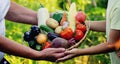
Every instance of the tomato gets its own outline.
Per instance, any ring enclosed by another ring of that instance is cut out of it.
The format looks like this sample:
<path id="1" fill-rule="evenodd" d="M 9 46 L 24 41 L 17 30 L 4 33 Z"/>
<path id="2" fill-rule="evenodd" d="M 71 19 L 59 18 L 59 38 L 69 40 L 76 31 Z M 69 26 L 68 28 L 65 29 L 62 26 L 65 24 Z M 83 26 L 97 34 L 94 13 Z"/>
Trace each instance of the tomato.
<path id="1" fill-rule="evenodd" d="M 84 12 L 80 11 L 76 14 L 75 19 L 76 17 L 76 21 L 83 22 L 85 22 L 86 18 L 86 16 Z"/>
<path id="2" fill-rule="evenodd" d="M 36 41 L 40 44 L 44 44 L 47 40 L 47 35 L 43 34 L 39 34 L 36 38 Z"/>
<path id="3" fill-rule="evenodd" d="M 43 47 L 42 45 L 42 49 L 50 48 L 51 47 L 51 43 L 50 42 L 46 42 L 44 45 Z"/>
<path id="4" fill-rule="evenodd" d="M 80 23 L 76 25 L 76 30 L 82 30 L 80 31 L 85 32 L 87 30 L 86 26 Z"/>
<path id="5" fill-rule="evenodd" d="M 76 33 L 74 37 L 76 41 L 77 41 L 81 40 L 84 36 L 84 33 L 80 30 L 76 30 Z"/>
<path id="6" fill-rule="evenodd" d="M 71 28 L 65 28 L 62 32 L 61 30 L 60 36 L 63 38 L 68 40 L 72 38 L 73 34 L 74 34 Z"/>

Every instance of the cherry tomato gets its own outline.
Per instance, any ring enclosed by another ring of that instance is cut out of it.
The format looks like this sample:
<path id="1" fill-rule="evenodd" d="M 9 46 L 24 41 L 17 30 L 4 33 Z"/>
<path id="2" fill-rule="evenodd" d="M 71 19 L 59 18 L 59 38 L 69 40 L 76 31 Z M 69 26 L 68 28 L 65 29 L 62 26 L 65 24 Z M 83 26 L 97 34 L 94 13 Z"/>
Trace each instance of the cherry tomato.
<path id="1" fill-rule="evenodd" d="M 50 42 L 46 42 L 42 48 L 43 49 L 50 48 L 51 47 L 51 43 Z"/>

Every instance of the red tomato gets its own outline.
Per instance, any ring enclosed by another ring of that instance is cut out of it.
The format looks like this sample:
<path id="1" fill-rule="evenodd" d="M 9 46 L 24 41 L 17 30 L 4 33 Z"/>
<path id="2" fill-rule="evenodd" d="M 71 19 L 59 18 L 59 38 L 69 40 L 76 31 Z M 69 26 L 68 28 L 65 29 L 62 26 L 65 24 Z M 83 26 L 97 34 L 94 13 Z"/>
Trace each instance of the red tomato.
<path id="1" fill-rule="evenodd" d="M 84 33 L 80 30 L 76 30 L 76 32 L 75 37 L 74 37 L 76 41 L 77 41 L 81 40 L 84 36 Z"/>
<path id="2" fill-rule="evenodd" d="M 50 48 L 51 47 L 51 43 L 50 42 L 46 42 L 42 48 L 43 49 Z"/>
<path id="3" fill-rule="evenodd" d="M 63 38 L 68 40 L 72 38 L 73 34 L 74 34 L 71 28 L 68 28 L 64 29 L 62 32 L 61 30 L 60 36 Z"/>
<path id="4" fill-rule="evenodd" d="M 76 30 L 82 30 L 80 31 L 85 32 L 87 30 L 86 26 L 80 23 L 76 25 Z"/>
<path id="5" fill-rule="evenodd" d="M 80 11 L 76 14 L 75 19 L 76 17 L 76 21 L 83 22 L 85 22 L 86 18 L 86 16 L 84 12 Z"/>

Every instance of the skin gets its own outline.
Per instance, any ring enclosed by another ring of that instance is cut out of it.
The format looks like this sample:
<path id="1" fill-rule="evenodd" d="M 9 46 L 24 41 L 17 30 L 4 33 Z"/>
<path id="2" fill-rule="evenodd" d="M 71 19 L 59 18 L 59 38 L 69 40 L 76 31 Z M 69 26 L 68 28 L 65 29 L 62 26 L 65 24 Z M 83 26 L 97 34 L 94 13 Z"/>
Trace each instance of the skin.
<path id="1" fill-rule="evenodd" d="M 109 40 L 109 41 L 105 43 L 98 44 L 98 45 L 83 49 L 73 49 L 65 52 L 65 56 L 64 57 L 57 60 L 57 62 L 62 61 L 63 61 L 76 57 L 76 56 L 87 55 L 101 54 L 115 51 L 116 49 L 115 45 L 116 43 L 120 38 L 120 30 L 111 29 L 110 32 L 109 37 L 110 35 Z M 106 28 L 106 22 L 102 21 L 104 22 L 87 22 L 85 23 L 90 25 L 90 29 L 96 31 L 98 31 L 105 32 Z"/>
<path id="2" fill-rule="evenodd" d="M 36 60 L 43 60 L 54 61 L 59 58 L 63 56 L 65 54 L 63 53 L 65 50 L 64 48 L 60 48 L 56 49 L 52 48 L 45 49 L 41 51 L 37 51 L 23 45 L 19 44 L 18 43 L 7 38 L 0 35 L 0 51 L 4 51 L 3 52 L 17 56 L 18 56 L 31 59 Z M 11 5 L 9 10 L 5 18 L 8 20 L 19 23 L 31 24 L 32 25 L 37 25 L 38 21 L 37 23 L 37 13 L 24 7 L 17 4 L 13 2 L 11 2 Z"/>
<path id="3" fill-rule="evenodd" d="M 85 22 L 87 23 L 85 24 L 90 26 L 90 30 L 100 32 L 105 32 L 106 30 L 105 26 L 106 28 L 106 24 L 105 20 L 101 21 L 95 21 Z"/>
<path id="4" fill-rule="evenodd" d="M 23 23 L 28 24 L 37 25 L 37 13 L 35 11 L 31 10 L 19 5 L 14 2 L 11 2 L 11 5 L 7 14 L 5 18 L 8 20 L 11 20 L 12 22 Z"/>

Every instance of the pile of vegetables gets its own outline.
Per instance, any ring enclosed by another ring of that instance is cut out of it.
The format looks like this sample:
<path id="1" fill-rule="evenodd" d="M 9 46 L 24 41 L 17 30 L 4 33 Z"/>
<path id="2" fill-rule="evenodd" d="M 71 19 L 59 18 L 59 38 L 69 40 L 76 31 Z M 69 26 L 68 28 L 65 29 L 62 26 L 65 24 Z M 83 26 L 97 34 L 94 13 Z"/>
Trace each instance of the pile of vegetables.
<path id="1" fill-rule="evenodd" d="M 30 30 L 30 31 L 25 32 L 24 35 L 24 40 L 28 43 L 30 47 L 36 50 L 42 50 L 46 48 L 66 48 L 66 49 L 74 45 L 83 38 L 85 34 L 87 29 L 85 23 L 84 23 L 86 19 L 86 16 L 84 12 L 80 11 L 77 12 L 76 8 L 76 4 L 74 3 L 72 3 L 70 7 L 70 9 L 68 13 L 66 12 L 60 13 L 62 12 L 55 12 L 52 17 L 53 18 L 50 18 L 48 12 L 46 8 L 40 8 L 38 11 L 38 27 L 37 25 L 33 25 Z"/>

